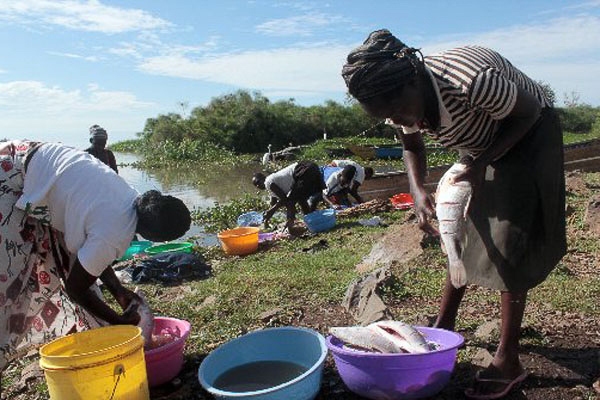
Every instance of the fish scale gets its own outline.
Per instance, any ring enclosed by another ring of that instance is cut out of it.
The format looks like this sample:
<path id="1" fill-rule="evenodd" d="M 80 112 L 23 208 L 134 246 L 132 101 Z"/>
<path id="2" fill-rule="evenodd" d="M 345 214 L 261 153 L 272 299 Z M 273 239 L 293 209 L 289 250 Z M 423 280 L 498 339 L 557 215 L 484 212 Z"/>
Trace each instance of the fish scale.
<path id="1" fill-rule="evenodd" d="M 439 223 L 439 229 L 443 248 L 448 257 L 448 268 L 452 285 L 457 288 L 465 286 L 467 282 L 466 270 L 462 259 L 462 255 L 466 239 L 466 217 L 472 195 L 472 185 L 467 181 L 454 182 L 454 177 L 465 169 L 466 165 L 462 163 L 454 163 L 442 177 L 439 182 L 436 193 L 436 213 Z"/>

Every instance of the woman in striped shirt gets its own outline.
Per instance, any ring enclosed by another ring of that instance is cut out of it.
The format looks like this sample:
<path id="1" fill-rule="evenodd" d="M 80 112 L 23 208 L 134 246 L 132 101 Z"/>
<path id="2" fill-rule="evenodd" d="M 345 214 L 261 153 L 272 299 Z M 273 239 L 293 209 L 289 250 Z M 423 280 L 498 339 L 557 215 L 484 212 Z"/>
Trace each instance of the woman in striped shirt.
<path id="1" fill-rule="evenodd" d="M 371 116 L 387 119 L 388 123 L 397 128 L 404 145 L 404 158 L 420 227 L 428 233 L 438 234 L 429 221 L 434 215 L 434 202 L 424 188 L 426 157 L 423 134 L 473 160 L 456 181 L 469 180 L 474 190 L 467 218 L 467 241 L 462 256 L 467 272 L 468 282 L 499 290 L 501 294 L 502 325 L 500 343 L 491 365 L 475 377 L 475 387 L 464 392 L 470 398 L 490 399 L 503 397 L 517 384 L 525 379 L 526 373 L 519 360 L 518 341 L 528 290 L 542 282 L 566 252 L 565 216 L 564 211 L 565 200 L 562 134 L 557 118 L 541 87 L 493 50 L 477 46 L 461 47 L 423 58 L 418 50 L 407 46 L 386 30 L 372 32 L 363 44 L 349 54 L 342 73 L 349 91 Z M 454 329 L 457 312 L 466 288 L 454 288 L 447 278 L 436 327 Z"/>

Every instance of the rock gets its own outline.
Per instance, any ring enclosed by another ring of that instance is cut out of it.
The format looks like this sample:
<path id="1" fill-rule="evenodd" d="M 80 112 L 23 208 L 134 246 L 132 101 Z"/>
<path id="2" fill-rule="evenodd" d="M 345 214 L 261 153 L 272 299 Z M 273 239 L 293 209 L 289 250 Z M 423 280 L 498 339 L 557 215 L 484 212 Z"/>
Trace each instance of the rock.
<path id="1" fill-rule="evenodd" d="M 16 383 L 17 391 L 20 392 L 26 389 L 29 384 L 33 380 L 41 379 L 44 375 L 44 373 L 38 362 L 34 361 L 25 367 L 22 371 L 20 380 Z"/>
<path id="2" fill-rule="evenodd" d="M 592 386 L 595 391 L 600 394 L 600 378 L 598 378 L 593 384 Z"/>
<path id="3" fill-rule="evenodd" d="M 281 308 L 275 308 L 261 313 L 258 317 L 261 321 L 266 322 L 277 315 L 278 314 L 284 310 Z"/>
<path id="4" fill-rule="evenodd" d="M 405 223 L 391 226 L 386 233 L 373 247 L 369 255 L 362 260 L 357 266 L 357 270 L 364 273 L 375 269 L 383 265 L 388 265 L 393 262 L 396 263 L 403 263 L 413 259 L 420 255 L 423 251 L 421 245 L 424 234 L 415 223 Z"/>
<path id="5" fill-rule="evenodd" d="M 588 204 L 585 215 L 584 221 L 589 228 L 590 232 L 600 236 L 600 196 L 595 196 L 597 197 L 591 199 Z"/>
<path id="6" fill-rule="evenodd" d="M 472 364 L 483 368 L 487 368 L 491 363 L 493 359 L 493 356 L 485 349 L 480 349 L 473 357 L 471 361 Z"/>
<path id="7" fill-rule="evenodd" d="M 342 305 L 361 325 L 366 325 L 384 319 L 392 319 L 390 312 L 383 302 L 379 295 L 379 289 L 391 276 L 388 268 L 381 268 L 356 280 L 350 284 L 346 292 Z"/>
<path id="8" fill-rule="evenodd" d="M 484 341 L 488 341 L 495 340 L 499 338 L 500 330 L 500 325 L 501 323 L 499 319 L 495 319 L 491 321 L 487 321 L 478 327 L 474 334 L 475 337 Z"/>

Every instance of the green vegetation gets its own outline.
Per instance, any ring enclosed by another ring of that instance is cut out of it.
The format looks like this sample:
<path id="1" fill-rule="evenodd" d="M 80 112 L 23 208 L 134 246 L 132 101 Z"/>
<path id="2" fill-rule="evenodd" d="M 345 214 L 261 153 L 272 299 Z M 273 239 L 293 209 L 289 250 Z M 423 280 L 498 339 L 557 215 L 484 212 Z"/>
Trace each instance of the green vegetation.
<path id="1" fill-rule="evenodd" d="M 268 144 L 272 144 L 272 152 L 291 146 L 311 145 L 301 153 L 304 158 L 319 160 L 332 159 L 331 150 L 341 150 L 348 144 L 392 144 L 395 133 L 394 129 L 367 115 L 359 105 L 351 101 L 346 104 L 328 101 L 321 105 L 307 107 L 296 105 L 294 99 L 273 102 L 259 93 L 240 90 L 236 92 L 213 98 L 207 106 L 194 108 L 189 114 L 183 109 L 181 114 L 171 113 L 147 119 L 143 131 L 138 133 L 139 139 L 116 143 L 110 147 L 116 151 L 135 152 L 144 156 L 144 167 L 163 166 L 167 164 L 175 164 L 203 162 L 212 163 L 231 163 L 239 160 L 241 154 L 247 160 L 267 151 Z M 563 128 L 566 133 L 565 142 L 570 143 L 600 137 L 600 108 L 580 103 L 574 94 L 564 107 L 557 107 Z M 432 165 L 453 159 L 456 154 L 439 152 L 440 161 L 434 159 Z M 554 96 L 550 87 L 542 82 L 547 92 Z M 324 132 L 329 139 L 323 140 Z"/>
<path id="2" fill-rule="evenodd" d="M 233 228 L 237 226 L 237 217 L 243 213 L 254 210 L 264 210 L 267 204 L 261 196 L 246 194 L 242 198 L 233 200 L 225 204 L 218 204 L 206 210 L 197 210 L 192 213 L 192 217 L 197 224 L 204 226 L 204 231 L 214 233 L 223 230 Z"/>

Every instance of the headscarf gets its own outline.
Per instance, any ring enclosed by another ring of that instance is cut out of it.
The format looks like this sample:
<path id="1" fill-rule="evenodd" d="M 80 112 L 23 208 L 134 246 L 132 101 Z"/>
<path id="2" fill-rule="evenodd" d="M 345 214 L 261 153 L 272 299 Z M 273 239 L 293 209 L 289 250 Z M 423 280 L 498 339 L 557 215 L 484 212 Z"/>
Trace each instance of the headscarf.
<path id="1" fill-rule="evenodd" d="M 94 124 L 96 125 L 93 125 L 89 128 L 90 138 L 95 139 L 103 139 L 107 140 L 108 136 L 106 130 L 98 125 Z"/>
<path id="2" fill-rule="evenodd" d="M 417 75 L 421 61 L 415 54 L 420 51 L 407 46 L 384 28 L 371 33 L 362 45 L 351 51 L 347 57 L 347 62 L 342 69 L 342 75 L 350 94 L 360 101 L 368 99 L 400 87 L 408 82 Z"/>

